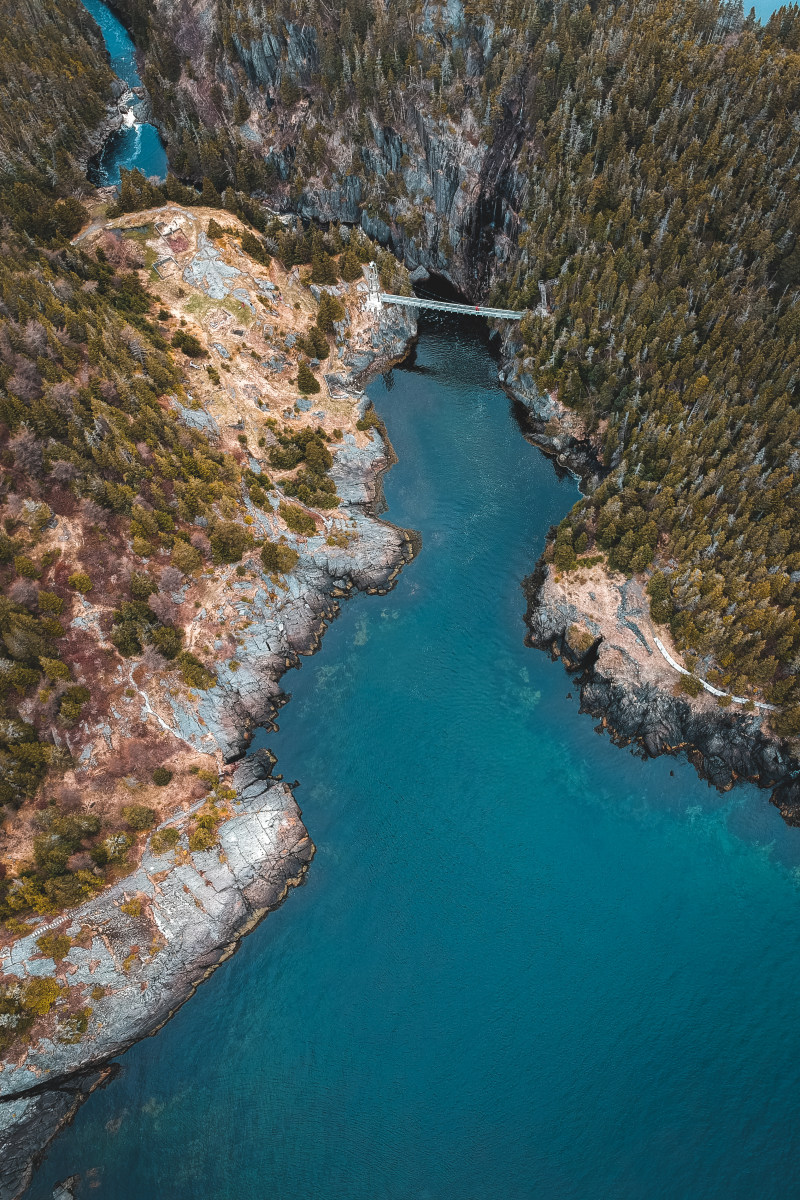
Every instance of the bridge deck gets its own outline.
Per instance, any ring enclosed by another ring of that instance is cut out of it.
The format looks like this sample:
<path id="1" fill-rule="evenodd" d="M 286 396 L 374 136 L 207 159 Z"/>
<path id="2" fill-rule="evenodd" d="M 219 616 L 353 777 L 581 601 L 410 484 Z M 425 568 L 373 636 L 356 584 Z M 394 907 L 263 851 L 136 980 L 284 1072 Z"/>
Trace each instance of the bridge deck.
<path id="1" fill-rule="evenodd" d="M 482 306 L 461 304 L 421 298 L 414 296 L 404 296 L 380 293 L 379 299 L 382 303 L 408 306 L 427 309 L 512 320 L 519 320 L 524 316 L 524 312 Z"/>

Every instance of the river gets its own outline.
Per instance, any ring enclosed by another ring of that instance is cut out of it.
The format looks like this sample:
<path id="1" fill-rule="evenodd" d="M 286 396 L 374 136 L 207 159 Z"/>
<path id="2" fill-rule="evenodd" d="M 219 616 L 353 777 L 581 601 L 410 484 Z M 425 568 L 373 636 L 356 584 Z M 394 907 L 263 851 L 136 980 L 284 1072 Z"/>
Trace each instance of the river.
<path id="1" fill-rule="evenodd" d="M 90 165 L 89 180 L 97 186 L 117 185 L 120 181 L 120 168 L 141 170 L 146 176 L 165 180 L 168 166 L 166 152 L 156 126 L 145 122 L 138 122 L 132 126 L 121 128 L 111 135 Z M 123 25 L 102 0 L 82 0 L 84 6 L 98 24 L 104 39 L 114 72 L 132 88 L 141 86 L 141 80 L 137 70 L 134 44 Z"/>
<path id="2" fill-rule="evenodd" d="M 281 732 L 259 739 L 276 751 L 318 849 L 306 886 L 291 894 L 161 1032 L 122 1057 L 119 1077 L 89 1100 L 39 1168 L 30 1196 L 46 1200 L 55 1180 L 78 1171 L 97 1200 L 234 1200 L 677 1200 L 781 1200 L 797 1191 L 800 1027 L 796 1017 L 800 947 L 800 831 L 787 829 L 765 795 L 745 786 L 721 797 L 677 760 L 641 761 L 596 734 L 561 666 L 523 645 L 521 580 L 535 562 L 549 527 L 577 497 L 575 483 L 521 437 L 478 323 L 425 319 L 415 359 L 369 387 L 400 458 L 384 479 L 390 519 L 423 532 L 423 549 L 387 597 L 358 597 L 346 604 L 317 654 L 284 680 L 294 699 L 281 713 Z"/>

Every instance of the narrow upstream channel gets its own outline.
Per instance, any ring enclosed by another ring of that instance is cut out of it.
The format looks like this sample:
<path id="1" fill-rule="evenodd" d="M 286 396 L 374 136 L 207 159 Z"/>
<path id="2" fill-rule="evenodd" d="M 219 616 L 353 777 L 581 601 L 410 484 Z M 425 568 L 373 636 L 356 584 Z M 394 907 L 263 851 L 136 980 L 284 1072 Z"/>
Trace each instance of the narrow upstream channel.
<path id="1" fill-rule="evenodd" d="M 294 699 L 281 713 L 281 731 L 266 738 L 287 778 L 301 780 L 297 795 L 318 850 L 306 883 L 269 917 L 162 1031 L 123 1056 L 119 1077 L 91 1098 L 49 1152 L 29 1195 L 49 1199 L 54 1180 L 81 1173 L 80 1196 L 127 1200 L 233 1200 L 657 1200 L 775 1200 L 797 1192 L 798 1132 L 782 1118 L 796 1107 L 800 1037 L 796 1015 L 800 950 L 800 831 L 786 828 L 764 794 L 744 787 L 724 797 L 708 789 L 685 764 L 667 759 L 644 763 L 599 737 L 579 710 L 561 666 L 524 647 L 520 581 L 536 561 L 548 527 L 574 502 L 576 486 L 521 437 L 479 324 L 438 317 L 423 322 L 416 358 L 369 388 L 400 458 L 384 479 L 390 519 L 422 531 L 424 548 L 387 597 L 359 597 L 346 604 L 317 654 L 284 680 Z"/>
<path id="2" fill-rule="evenodd" d="M 121 128 L 111 135 L 90 165 L 89 178 L 96 186 L 117 185 L 120 181 L 120 169 L 140 169 L 147 177 L 167 178 L 167 155 L 155 125 L 137 120 L 135 124 Z M 142 86 L 136 63 L 135 46 L 121 22 L 102 0 L 82 0 L 84 6 L 98 24 L 110 57 L 112 70 L 132 89 Z"/>

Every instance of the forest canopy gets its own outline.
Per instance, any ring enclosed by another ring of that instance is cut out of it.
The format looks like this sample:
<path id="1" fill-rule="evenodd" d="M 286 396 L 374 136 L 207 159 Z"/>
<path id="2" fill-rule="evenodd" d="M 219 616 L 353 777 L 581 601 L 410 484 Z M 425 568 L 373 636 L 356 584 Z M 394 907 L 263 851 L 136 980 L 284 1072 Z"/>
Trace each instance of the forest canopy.
<path id="1" fill-rule="evenodd" d="M 785 710 L 775 723 L 786 733 L 800 731 L 798 582 L 800 578 L 798 351 L 800 344 L 800 8 L 781 7 L 763 27 L 738 4 L 701 0 L 599 3 L 502 0 L 454 5 L 323 4 L 320 0 L 215 0 L 207 5 L 215 33 L 203 43 L 203 67 L 186 62 L 188 26 L 167 20 L 171 0 L 122 0 L 149 56 L 149 85 L 170 135 L 170 151 L 179 171 L 197 178 L 211 173 L 217 188 L 239 183 L 311 208 L 321 188 L 357 189 L 362 217 L 381 221 L 393 249 L 453 269 L 462 284 L 489 279 L 493 302 L 528 309 L 517 354 L 527 374 L 577 414 L 599 447 L 604 480 L 572 513 L 559 532 L 560 562 L 600 550 L 615 570 L 658 575 L 657 617 L 669 624 L 679 650 L 713 682 L 738 694 L 760 694 Z M 427 158 L 431 135 L 455 148 L 480 139 L 495 166 L 475 204 L 473 244 L 450 242 L 453 191 L 419 197 L 420 165 L 431 174 L 451 168 Z M 245 120 L 271 148 L 264 160 L 240 130 Z M 495 255 L 492 229 L 501 211 L 506 231 L 503 255 Z M 546 286 L 550 313 L 537 316 L 540 282 Z M 403 157 L 379 169 L 396 140 Z M 283 48 L 278 60 L 268 54 L 267 33 Z"/>

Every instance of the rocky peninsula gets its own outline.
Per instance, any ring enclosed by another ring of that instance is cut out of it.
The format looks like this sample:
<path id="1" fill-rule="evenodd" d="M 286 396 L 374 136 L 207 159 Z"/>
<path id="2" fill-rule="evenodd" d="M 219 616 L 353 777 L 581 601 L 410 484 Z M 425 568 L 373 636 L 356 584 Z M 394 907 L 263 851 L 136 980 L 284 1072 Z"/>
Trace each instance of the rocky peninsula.
<path id="1" fill-rule="evenodd" d="M 280 474 L 270 482 L 272 503 L 259 508 L 248 500 L 239 515 L 249 530 L 290 550 L 286 573 L 247 562 L 247 570 L 223 565 L 203 575 L 169 578 L 165 603 L 186 616 L 190 645 L 212 655 L 217 679 L 212 687 L 177 686 L 157 655 L 95 673 L 91 712 L 68 736 L 72 764 L 64 783 L 109 812 L 128 797 L 153 803 L 159 826 L 132 847 L 131 863 L 112 886 L 78 908 L 33 922 L 22 935 L 0 947 L 0 971 L 6 985 L 26 987 L 35 979 L 46 994 L 32 1030 L 0 1058 L 0 1198 L 20 1196 L 44 1147 L 87 1095 L 114 1070 L 109 1060 L 161 1026 L 246 933 L 301 880 L 315 851 L 290 788 L 272 775 L 273 758 L 264 750 L 241 760 L 254 727 L 270 725 L 283 701 L 280 677 L 314 650 L 342 600 L 356 590 L 385 594 L 415 549 L 415 536 L 380 520 L 380 476 L 392 457 L 374 419 L 364 420 L 367 401 L 360 389 L 367 377 L 402 357 L 415 333 L 414 322 L 399 308 L 377 316 L 365 307 L 366 283 L 320 289 L 274 263 L 267 269 L 241 252 L 239 223 L 222 213 L 228 233 L 213 240 L 212 211 L 171 207 L 111 221 L 95 220 L 86 237 L 148 269 L 170 324 L 196 338 L 212 370 L 187 368 L 186 397 L 174 401 L 187 429 L 200 428 L 219 443 L 251 446 L 249 470 L 266 478 L 266 454 L 277 422 L 333 431 L 331 476 L 336 486 L 337 508 L 317 511 L 306 506 L 306 531 L 297 534 L 285 523 Z M 325 291 L 343 306 L 322 395 L 313 403 L 297 398 L 290 372 L 297 369 L 296 345 Z M 108 646 L 103 587 L 83 599 L 69 636 L 83 641 L 83 655 Z M 64 518 L 54 520 L 51 537 L 69 545 L 71 556 L 88 563 L 93 541 L 86 525 Z M 11 821 L 3 848 L 7 863 L 24 854 L 32 836 L 25 814 Z M 152 787 L 142 765 L 155 754 L 167 761 L 173 781 L 166 790 Z M 210 843 L 199 850 L 191 834 L 205 821 Z"/>

